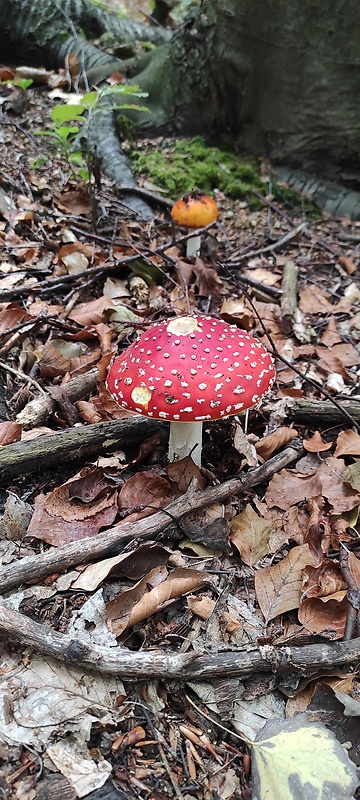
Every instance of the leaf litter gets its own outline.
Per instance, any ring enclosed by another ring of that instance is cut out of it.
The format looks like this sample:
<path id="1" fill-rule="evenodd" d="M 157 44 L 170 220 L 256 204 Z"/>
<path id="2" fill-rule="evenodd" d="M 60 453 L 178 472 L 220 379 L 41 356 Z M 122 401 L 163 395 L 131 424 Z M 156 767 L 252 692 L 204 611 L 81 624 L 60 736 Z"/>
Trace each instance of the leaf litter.
<path id="1" fill-rule="evenodd" d="M 354 767 L 339 742 L 351 743 L 351 757 L 358 764 L 358 737 L 343 721 L 354 719 L 359 688 L 356 676 L 344 669 L 323 688 L 324 670 L 310 670 L 311 689 L 301 688 L 302 673 L 293 668 L 292 707 L 286 675 L 251 671 L 243 678 L 222 674 L 221 664 L 229 652 L 242 654 L 261 648 L 337 642 L 339 648 L 360 634 L 355 592 L 360 592 L 359 543 L 360 476 L 359 341 L 357 223 L 312 217 L 303 208 L 269 198 L 255 211 L 251 201 L 233 201 L 215 191 L 220 210 L 215 258 L 209 237 L 199 259 L 187 260 L 181 234 L 174 238 L 168 216 L 159 208 L 152 227 L 133 216 L 106 178 L 93 196 L 63 155 L 23 133 L 22 122 L 36 130 L 26 111 L 16 135 L 27 181 L 19 186 L 11 127 L 5 128 L 7 175 L 0 179 L 5 198 L 0 214 L 1 285 L 0 330 L 0 446 L 5 459 L 32 438 L 129 418 L 111 399 L 103 383 L 111 357 L 153 321 L 193 311 L 213 314 L 254 334 L 278 354 L 276 387 L 261 408 L 251 414 L 248 428 L 235 418 L 205 425 L 203 466 L 200 471 L 191 460 L 166 465 L 166 433 L 156 433 L 118 448 L 109 435 L 108 457 L 79 459 L 74 451 L 63 466 L 43 457 L 36 468 L 20 468 L 1 493 L 0 558 L 9 567 L 34 553 L 40 562 L 47 551 L 101 536 L 112 526 L 134 525 L 135 538 L 102 559 L 80 559 L 75 568 L 42 575 L 23 589 L 3 593 L 2 603 L 30 622 L 73 637 L 87 647 L 97 646 L 120 653 L 214 654 L 220 662 L 212 681 L 187 681 L 187 690 L 200 699 L 207 719 L 187 700 L 183 682 L 153 679 L 136 682 L 77 667 L 65 653 L 57 660 L 31 649 L 4 639 L 0 659 L 1 688 L 0 753 L 5 784 L 14 798 L 39 797 L 42 784 L 51 797 L 51 779 L 61 773 L 72 796 L 102 797 L 98 792 L 111 781 L 129 797 L 221 797 L 302 797 L 309 786 L 313 797 L 351 797 L 356 787 Z M 178 521 L 172 516 L 172 503 L 265 465 L 292 444 L 300 449 L 297 461 L 243 493 L 235 493 Z M 289 333 L 281 317 L 282 271 L 287 260 L 298 267 L 298 317 Z M 136 539 L 136 523 L 163 510 L 169 527 L 145 543 Z M 311 226 L 311 251 L 305 229 L 269 254 L 267 244 L 305 221 Z M 46 128 L 49 98 L 31 88 L 30 105 Z M 235 730 L 251 740 L 252 778 L 247 767 L 247 744 L 236 739 Z M 98 374 L 92 390 L 81 391 L 82 381 L 94 368 Z M 337 720 L 325 717 L 326 703 L 337 709 Z M 59 77 L 50 72 L 43 78 L 50 85 Z M 31 163 L 45 153 L 44 161 L 36 170 Z M 45 414 L 39 411 L 43 397 L 50 403 Z M 68 393 L 70 382 L 76 380 L 76 397 Z"/>

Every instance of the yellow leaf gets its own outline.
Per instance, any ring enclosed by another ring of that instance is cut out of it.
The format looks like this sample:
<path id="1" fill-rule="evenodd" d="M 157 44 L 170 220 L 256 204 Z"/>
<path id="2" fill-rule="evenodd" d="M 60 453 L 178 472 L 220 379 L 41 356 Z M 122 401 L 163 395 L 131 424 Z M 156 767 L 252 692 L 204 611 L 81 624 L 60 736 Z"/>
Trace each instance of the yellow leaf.
<path id="1" fill-rule="evenodd" d="M 313 800 L 349 800 L 359 783 L 355 766 L 333 733 L 320 723 L 309 723 L 305 714 L 299 714 L 294 718 L 285 721 L 279 720 L 271 721 L 262 729 L 253 745 L 253 762 L 252 766 L 253 784 L 253 800 Z"/>

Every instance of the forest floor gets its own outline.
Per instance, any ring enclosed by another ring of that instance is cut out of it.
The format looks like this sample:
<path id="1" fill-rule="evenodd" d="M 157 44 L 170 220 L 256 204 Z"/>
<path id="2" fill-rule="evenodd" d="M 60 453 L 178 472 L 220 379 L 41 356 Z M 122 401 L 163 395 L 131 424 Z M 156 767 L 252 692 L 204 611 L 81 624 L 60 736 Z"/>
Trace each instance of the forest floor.
<path id="1" fill-rule="evenodd" d="M 263 797 L 263 767 L 270 775 L 274 763 L 262 743 L 269 740 L 279 757 L 275 793 L 293 774 L 320 790 L 326 780 L 336 786 L 332 796 L 351 797 L 356 784 L 351 763 L 336 741 L 344 742 L 353 763 L 360 766 L 359 686 L 355 667 L 360 655 L 359 622 L 360 393 L 359 384 L 360 294 L 358 277 L 360 222 L 323 218 L 300 199 L 273 196 L 268 175 L 269 193 L 234 200 L 214 190 L 220 218 L 203 235 L 201 258 L 186 258 L 186 231 L 174 228 L 168 209 L 154 204 L 154 220 L 144 223 L 105 177 L 99 186 L 83 178 L 55 141 L 49 110 L 64 97 L 34 84 L 26 90 L 1 86 L 0 164 L 0 459 L 2 519 L 0 525 L 1 632 L 0 671 L 0 797 L 22 800 L 87 797 L 93 800 L 223 798 Z M 243 417 L 232 417 L 206 425 L 201 470 L 189 458 L 171 465 L 166 462 L 167 430 L 163 423 L 145 422 L 118 407 L 106 390 L 105 379 L 110 360 L 154 321 L 194 312 L 219 318 L 260 338 L 276 357 L 277 381 L 269 396 L 250 414 L 246 432 Z M 302 742 L 304 757 L 301 767 L 292 760 Z M 259 739 L 250 760 L 248 743 Z M 305 744 L 314 729 L 319 740 Z"/>

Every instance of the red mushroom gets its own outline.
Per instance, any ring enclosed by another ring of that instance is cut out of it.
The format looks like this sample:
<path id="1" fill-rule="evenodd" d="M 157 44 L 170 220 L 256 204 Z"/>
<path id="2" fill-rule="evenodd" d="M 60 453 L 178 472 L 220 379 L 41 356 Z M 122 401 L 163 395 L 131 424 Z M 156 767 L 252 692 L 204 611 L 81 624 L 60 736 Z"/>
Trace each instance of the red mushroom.
<path id="1" fill-rule="evenodd" d="M 171 215 L 173 219 L 179 226 L 197 229 L 202 228 L 216 221 L 218 217 L 218 209 L 214 200 L 209 196 L 194 192 L 176 201 L 171 210 Z M 187 257 L 198 256 L 200 255 L 201 236 L 194 236 L 187 240 L 187 246 L 186 253 Z"/>
<path id="2" fill-rule="evenodd" d="M 123 407 L 146 416 L 170 421 L 169 460 L 180 459 L 191 453 L 195 464 L 201 464 L 202 423 L 242 412 L 258 404 L 271 388 L 275 378 L 275 370 L 272 357 L 258 340 L 236 327 L 214 318 L 189 315 L 170 319 L 155 324 L 146 331 L 121 355 L 112 362 L 107 378 L 107 387 L 115 401 Z"/>

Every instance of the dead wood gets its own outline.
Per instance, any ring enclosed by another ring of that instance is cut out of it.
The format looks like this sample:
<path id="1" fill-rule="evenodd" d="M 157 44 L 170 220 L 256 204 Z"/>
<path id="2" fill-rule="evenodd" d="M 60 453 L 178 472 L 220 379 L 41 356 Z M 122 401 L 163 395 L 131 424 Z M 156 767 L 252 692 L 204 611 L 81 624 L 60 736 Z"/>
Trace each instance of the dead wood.
<path id="1" fill-rule="evenodd" d="M 121 552 L 124 545 L 131 540 L 145 540 L 152 539 L 168 527 L 171 522 L 180 520 L 190 513 L 216 502 L 221 502 L 269 479 L 277 472 L 299 458 L 303 453 L 293 444 L 259 467 L 219 485 L 197 492 L 189 492 L 172 503 L 165 509 L 135 523 L 123 522 L 94 537 L 88 537 L 35 556 L 27 556 L 13 564 L 0 567 L 0 589 L 2 593 L 29 581 L 35 581 L 54 572 L 59 572 L 78 565 Z"/>
<path id="2" fill-rule="evenodd" d="M 161 421 L 149 419 L 141 416 L 97 423 L 81 427 L 76 427 L 53 434 L 43 435 L 29 441 L 22 441 L 0 448 L 0 476 L 4 481 L 10 479 L 19 474 L 35 473 L 53 464 L 58 464 L 71 460 L 71 462 L 84 458 L 95 458 L 107 452 L 111 452 L 124 446 L 142 441 L 146 437 L 152 435 L 165 424 Z"/>
<path id="3" fill-rule="evenodd" d="M 341 410 L 328 401 L 321 401 L 303 399 L 299 400 L 289 400 L 287 404 L 286 411 L 287 417 L 299 423 L 312 426 L 315 418 L 318 425 L 328 425 L 340 423 L 345 425 L 345 418 Z M 360 420 L 360 400 L 344 400 L 342 399 L 338 401 L 344 409 L 356 421 Z"/>
<path id="4" fill-rule="evenodd" d="M 68 635 L 56 632 L 46 625 L 35 622 L 24 615 L 0 604 L 0 633 L 47 656 L 53 657 L 68 664 L 76 664 L 85 668 L 137 679 L 152 677 L 190 681 L 199 680 L 213 680 L 226 677 L 244 677 L 256 672 L 267 673 L 276 673 L 282 676 L 297 671 L 304 675 L 320 668 L 329 669 L 341 665 L 350 665 L 360 658 L 360 638 L 347 642 L 318 643 L 313 645 L 276 647 L 272 645 L 259 646 L 251 645 L 236 651 L 228 651 L 215 654 L 202 654 L 195 652 L 184 654 L 172 654 L 153 651 L 149 652 L 131 652 L 121 647 L 115 649 L 92 645 Z"/>
<path id="5" fill-rule="evenodd" d="M 297 291 L 298 269 L 294 261 L 286 260 L 283 270 L 282 285 L 281 308 L 282 329 L 285 334 L 289 335 L 293 333 L 293 326 L 296 320 L 297 308 Z"/>
<path id="6" fill-rule="evenodd" d="M 35 398 L 28 403 L 17 416 L 16 421 L 21 424 L 26 429 L 34 427 L 41 424 L 56 408 L 56 399 L 48 395 L 42 395 Z M 99 378 L 99 372 L 97 367 L 96 367 L 77 377 L 72 379 L 66 384 L 62 388 L 68 397 L 69 401 L 73 403 L 85 397 L 96 389 Z"/>

